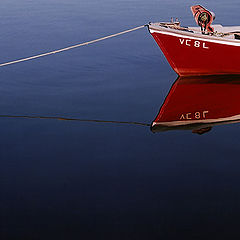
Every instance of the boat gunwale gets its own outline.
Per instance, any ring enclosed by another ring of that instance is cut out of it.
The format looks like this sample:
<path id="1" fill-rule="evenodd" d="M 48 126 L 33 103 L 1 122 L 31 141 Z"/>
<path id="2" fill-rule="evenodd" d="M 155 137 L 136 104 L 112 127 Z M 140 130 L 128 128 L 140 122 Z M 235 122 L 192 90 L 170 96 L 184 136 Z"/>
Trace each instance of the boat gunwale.
<path id="1" fill-rule="evenodd" d="M 207 41 L 209 40 L 214 42 L 216 41 L 220 41 L 224 43 L 225 44 L 233 43 L 235 47 L 236 46 L 240 46 L 240 40 L 236 39 L 227 39 L 223 37 L 219 36 L 205 35 L 201 33 L 197 33 L 190 29 L 186 28 L 186 30 L 179 29 L 175 29 L 161 26 L 153 26 L 150 24 L 149 23 L 148 28 L 151 34 L 152 33 L 157 32 L 169 35 L 171 35 L 171 33 L 179 35 L 182 37 L 189 38 L 187 37 L 194 38 L 200 38 L 201 41 L 202 39 Z"/>

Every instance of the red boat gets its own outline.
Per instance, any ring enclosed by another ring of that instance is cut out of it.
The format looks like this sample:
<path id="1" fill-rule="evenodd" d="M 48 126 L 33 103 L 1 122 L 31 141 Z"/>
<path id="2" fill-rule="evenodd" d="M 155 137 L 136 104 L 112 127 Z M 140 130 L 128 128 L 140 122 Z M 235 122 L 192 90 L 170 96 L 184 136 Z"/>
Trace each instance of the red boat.
<path id="1" fill-rule="evenodd" d="M 193 15 L 199 27 L 182 27 L 178 20 L 169 22 L 149 23 L 148 26 L 149 31 L 161 49 L 169 63 L 178 75 L 183 76 L 208 75 L 231 74 L 240 74 L 240 65 L 239 61 L 240 49 L 240 26 L 224 27 L 221 25 L 210 25 L 215 18 L 215 15 L 200 5 L 196 5 L 191 7 Z"/>
<path id="2" fill-rule="evenodd" d="M 225 76 L 185 77 L 179 77 L 173 85 L 170 90 L 156 118 L 151 125 L 151 130 L 155 132 L 180 129 L 185 130 L 191 130 L 195 133 L 201 134 L 210 131 L 214 125 L 227 124 L 240 122 L 240 94 L 239 96 L 240 88 L 240 76 L 233 76 L 235 75 Z"/>

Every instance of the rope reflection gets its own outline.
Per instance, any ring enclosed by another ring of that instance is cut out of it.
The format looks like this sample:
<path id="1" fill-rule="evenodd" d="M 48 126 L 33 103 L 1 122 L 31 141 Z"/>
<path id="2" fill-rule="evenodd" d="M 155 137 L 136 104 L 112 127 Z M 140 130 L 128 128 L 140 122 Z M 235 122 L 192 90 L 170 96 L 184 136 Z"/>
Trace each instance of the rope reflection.
<path id="1" fill-rule="evenodd" d="M 41 116 L 23 115 L 0 115 L 0 118 L 5 118 L 24 119 L 43 119 L 67 121 L 85 122 L 100 123 L 109 123 L 116 124 L 133 125 L 146 126 L 150 126 L 150 124 L 146 123 L 131 121 L 123 121 L 107 120 L 89 119 L 72 118 L 64 117 L 58 116 L 60 117 L 54 116 Z"/>

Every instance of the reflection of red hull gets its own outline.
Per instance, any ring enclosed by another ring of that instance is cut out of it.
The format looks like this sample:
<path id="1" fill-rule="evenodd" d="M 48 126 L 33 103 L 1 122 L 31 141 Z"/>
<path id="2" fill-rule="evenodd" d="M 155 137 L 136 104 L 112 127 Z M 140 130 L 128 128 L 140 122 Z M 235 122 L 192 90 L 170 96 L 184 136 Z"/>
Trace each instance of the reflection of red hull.
<path id="1" fill-rule="evenodd" d="M 240 49 L 240 40 L 226 39 L 218 37 L 209 36 L 174 30 L 168 30 L 165 28 L 158 27 L 158 29 L 151 28 L 151 25 L 149 28 L 150 32 L 161 49 L 173 69 L 181 76 L 206 75 L 233 74 L 240 74 L 240 65 L 239 61 Z"/>
<path id="2" fill-rule="evenodd" d="M 216 124 L 223 124 L 240 121 L 240 107 L 239 103 L 240 99 L 240 76 L 217 76 L 213 77 L 209 77 L 179 78 L 173 85 L 160 110 L 158 115 L 152 124 L 153 131 L 159 131 L 173 129 L 182 129 L 187 128 L 198 129 L 205 126 L 212 126 Z"/>

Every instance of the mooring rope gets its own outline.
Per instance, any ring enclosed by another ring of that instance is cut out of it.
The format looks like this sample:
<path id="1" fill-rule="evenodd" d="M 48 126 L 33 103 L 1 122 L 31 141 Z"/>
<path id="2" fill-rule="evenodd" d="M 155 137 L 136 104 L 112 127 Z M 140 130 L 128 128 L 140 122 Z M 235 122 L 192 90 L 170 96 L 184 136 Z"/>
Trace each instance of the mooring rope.
<path id="1" fill-rule="evenodd" d="M 65 51 L 67 51 L 76 48 L 94 43 L 101 41 L 118 36 L 124 34 L 135 31 L 144 27 L 146 26 L 144 25 L 130 29 L 114 34 L 103 37 L 93 40 L 78 44 L 74 45 L 64 48 L 48 52 L 36 55 L 29 57 L 23 58 L 16 60 L 8 62 L 7 62 L 0 64 L 0 67 L 27 61 L 42 57 L 58 53 Z"/>

